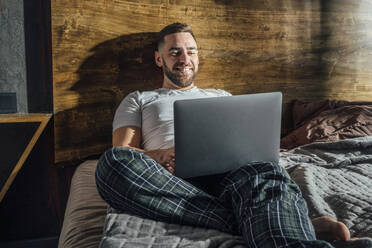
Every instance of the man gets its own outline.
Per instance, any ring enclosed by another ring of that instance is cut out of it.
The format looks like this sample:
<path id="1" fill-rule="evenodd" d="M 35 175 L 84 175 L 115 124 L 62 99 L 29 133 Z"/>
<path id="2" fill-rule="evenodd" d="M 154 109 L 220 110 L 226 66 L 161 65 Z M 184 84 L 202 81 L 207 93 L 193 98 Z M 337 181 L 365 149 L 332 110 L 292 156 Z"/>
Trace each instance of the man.
<path id="1" fill-rule="evenodd" d="M 213 228 L 217 228 L 223 231 L 242 235 L 249 247 L 333 247 L 330 243 L 315 239 L 323 235 L 332 240 L 350 240 L 349 229 L 343 224 L 325 216 L 310 221 L 306 204 L 298 187 L 280 166 L 269 163 L 254 163 L 243 166 L 239 169 L 215 178 L 213 184 L 218 186 L 211 190 L 206 185 L 186 181 L 174 176 L 175 164 L 173 128 L 173 104 L 174 100 L 205 97 L 227 96 L 231 94 L 221 90 L 206 90 L 197 88 L 193 83 L 199 66 L 197 43 L 191 29 L 187 24 L 175 23 L 164 28 L 159 34 L 158 49 L 155 53 L 155 63 L 163 69 L 164 78 L 162 88 L 153 91 L 141 92 L 137 91 L 130 94 L 123 100 L 116 112 L 113 124 L 113 147 L 101 156 L 96 172 L 96 181 L 100 196 L 114 208 L 132 214 L 161 221 Z"/>

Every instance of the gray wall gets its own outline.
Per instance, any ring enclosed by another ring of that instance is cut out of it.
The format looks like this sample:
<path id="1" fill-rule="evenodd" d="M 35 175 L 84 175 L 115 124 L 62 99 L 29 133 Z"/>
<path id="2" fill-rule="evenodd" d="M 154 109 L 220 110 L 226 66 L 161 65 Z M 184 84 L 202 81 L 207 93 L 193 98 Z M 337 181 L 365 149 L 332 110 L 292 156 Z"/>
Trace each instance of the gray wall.
<path id="1" fill-rule="evenodd" d="M 23 0 L 0 0 L 0 76 L 0 92 L 16 92 L 17 96 L 17 106 L 18 112 L 25 113 L 27 112 L 27 92 L 26 73 L 25 50 L 24 25 L 24 17 Z"/>

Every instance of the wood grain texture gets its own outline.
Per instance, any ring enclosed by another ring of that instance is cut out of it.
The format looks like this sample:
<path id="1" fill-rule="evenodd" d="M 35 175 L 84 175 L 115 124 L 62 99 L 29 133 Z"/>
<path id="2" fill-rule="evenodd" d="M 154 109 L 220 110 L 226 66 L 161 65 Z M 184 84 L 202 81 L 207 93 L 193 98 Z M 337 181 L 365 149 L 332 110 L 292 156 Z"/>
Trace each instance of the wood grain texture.
<path id="1" fill-rule="evenodd" d="M 202 88 L 222 88 L 234 94 L 240 94 L 273 91 L 282 91 L 284 96 L 283 133 L 290 129 L 288 103 L 295 98 L 309 101 L 325 99 L 334 99 L 367 101 L 372 99 L 372 29 L 372 2 L 365 0 L 353 1 L 339 0 L 318 1 L 286 0 L 281 1 L 211 0 L 146 0 L 142 1 L 136 0 L 52 0 L 53 85 L 55 124 L 55 159 L 57 163 L 86 157 L 104 152 L 111 145 L 111 125 L 115 109 L 123 97 L 134 90 L 149 90 L 161 84 L 161 72 L 153 63 L 153 43 L 157 32 L 166 25 L 177 21 L 190 23 L 196 36 L 200 52 L 200 70 L 195 83 Z"/>

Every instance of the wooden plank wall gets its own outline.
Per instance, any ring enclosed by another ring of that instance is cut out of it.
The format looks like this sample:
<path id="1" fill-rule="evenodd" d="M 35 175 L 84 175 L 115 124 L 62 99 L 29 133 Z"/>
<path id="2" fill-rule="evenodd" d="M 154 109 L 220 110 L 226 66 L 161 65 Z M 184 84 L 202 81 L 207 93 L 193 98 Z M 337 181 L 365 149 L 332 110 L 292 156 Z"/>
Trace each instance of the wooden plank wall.
<path id="1" fill-rule="evenodd" d="M 285 0 L 279 1 L 241 0 L 52 0 L 52 38 L 55 129 L 55 159 L 57 163 L 79 159 L 100 153 L 111 145 L 111 124 L 115 108 L 126 94 L 137 89 L 145 90 L 157 87 L 161 82 L 161 72 L 154 66 L 152 46 L 156 32 L 166 25 L 176 21 L 186 22 L 192 26 L 197 38 L 200 52 L 200 70 L 195 83 L 202 88 L 221 88 L 237 94 L 272 91 L 282 91 L 284 96 L 284 110 L 283 133 L 290 128 L 288 104 L 293 99 L 312 100 L 329 99 L 360 100 L 367 101 L 372 99 L 372 28 L 372 2 L 367 0 Z"/>

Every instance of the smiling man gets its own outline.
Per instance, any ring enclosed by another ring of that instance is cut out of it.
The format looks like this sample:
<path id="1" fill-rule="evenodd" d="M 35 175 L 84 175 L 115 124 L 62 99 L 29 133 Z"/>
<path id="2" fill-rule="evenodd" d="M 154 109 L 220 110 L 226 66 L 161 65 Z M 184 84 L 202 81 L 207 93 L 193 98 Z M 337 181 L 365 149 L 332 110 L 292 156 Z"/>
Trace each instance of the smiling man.
<path id="1" fill-rule="evenodd" d="M 199 65 L 197 45 L 192 32 L 182 32 L 178 33 L 170 34 L 164 37 L 164 42 L 159 43 L 158 49 L 155 53 L 155 59 L 158 66 L 163 68 L 164 76 L 163 88 L 178 89 L 186 90 L 194 87 L 194 80 L 198 70 L 198 63 Z"/>
<path id="2" fill-rule="evenodd" d="M 175 157 L 174 153 L 173 104 L 176 100 L 208 97 L 229 96 L 229 92 L 212 89 L 200 89 L 194 85 L 199 63 L 197 43 L 191 28 L 187 24 L 175 23 L 165 27 L 159 34 L 158 49 L 155 53 L 155 62 L 163 71 L 163 81 L 162 88 L 143 92 L 136 91 L 126 96 L 117 109 L 113 123 L 113 148 L 104 153 L 101 157 L 96 170 L 96 181 L 99 193 L 113 208 L 127 213 L 161 221 L 212 228 L 242 236 L 249 247 L 333 247 L 330 243 L 316 239 L 322 235 L 330 240 L 350 240 L 349 230 L 344 224 L 327 217 L 321 217 L 311 221 L 308 216 L 307 206 L 298 187 L 289 177 L 285 170 L 278 165 L 270 163 L 252 163 L 220 176 L 213 177 L 205 183 L 201 182 L 186 181 L 174 176 Z M 211 191 L 208 186 L 218 185 Z"/>

